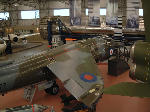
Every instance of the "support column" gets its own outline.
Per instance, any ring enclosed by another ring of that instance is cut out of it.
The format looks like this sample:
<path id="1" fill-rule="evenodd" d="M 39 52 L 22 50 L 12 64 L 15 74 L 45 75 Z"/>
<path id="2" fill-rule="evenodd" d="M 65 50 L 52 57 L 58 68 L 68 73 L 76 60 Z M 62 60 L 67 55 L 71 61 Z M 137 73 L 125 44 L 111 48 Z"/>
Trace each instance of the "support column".
<path id="1" fill-rule="evenodd" d="M 16 6 L 17 7 L 13 6 L 10 6 L 9 9 L 9 13 L 11 26 L 17 26 L 18 24 L 18 20 L 21 19 L 21 13 L 22 12 L 18 11 L 18 7 Z"/>
<path id="2" fill-rule="evenodd" d="M 148 0 L 142 0 L 142 6 L 144 10 L 144 21 L 145 29 L 146 41 L 149 42 L 150 42 L 150 18 L 149 14 L 150 8 L 150 1 Z"/>
<path id="3" fill-rule="evenodd" d="M 117 19 L 117 23 L 118 23 L 116 28 L 114 30 L 114 38 L 119 39 L 123 39 L 123 27 L 125 27 L 125 25 L 126 21 L 125 23 L 126 17 L 126 0 L 118 0 L 118 8 Z"/>
<path id="4" fill-rule="evenodd" d="M 50 2 L 48 1 L 44 1 L 39 3 L 39 8 L 40 18 L 42 18 L 46 16 L 50 16 L 48 17 L 53 16 L 53 10 L 49 8 Z"/>
<path id="5" fill-rule="evenodd" d="M 120 15 L 121 16 L 118 15 L 117 19 L 118 17 L 118 24 L 116 28 L 114 30 L 114 39 L 118 39 L 116 40 L 121 39 L 119 40 L 123 39 L 123 34 L 122 21 L 122 16 Z"/>
<path id="6" fill-rule="evenodd" d="M 125 20 L 126 16 L 126 7 L 125 3 L 126 5 L 126 0 L 117 0 L 117 4 L 116 11 L 118 12 L 115 12 L 115 24 L 110 24 L 110 25 L 115 27 L 114 32 L 114 39 L 118 39 L 116 40 L 120 39 L 119 40 L 123 39 L 123 24 L 126 19 Z M 109 19 L 111 19 L 110 17 Z"/>
<path id="7" fill-rule="evenodd" d="M 115 27 L 118 25 L 118 4 L 119 0 L 107 0 L 107 8 L 106 21 L 106 25 L 112 26 Z"/>
<path id="8" fill-rule="evenodd" d="M 40 18 L 42 18 L 46 16 L 51 17 L 53 16 L 53 10 L 40 9 L 40 13 L 39 11 L 40 15 Z"/>
<path id="9" fill-rule="evenodd" d="M 86 16 L 86 0 L 82 0 L 81 3 L 81 25 L 83 26 L 87 26 L 88 24 L 88 20 Z"/>
<path id="10" fill-rule="evenodd" d="M 118 25 L 121 23 L 122 24 L 122 28 L 126 28 L 126 8 L 128 7 L 126 5 L 127 5 L 126 0 L 118 0 L 118 15 L 119 17 L 118 17 Z M 123 17 L 121 18 L 122 21 L 119 21 L 119 19 L 120 17 Z M 120 23 L 119 23 L 120 22 Z M 122 22 L 122 23 L 121 22 Z M 119 27 L 119 26 L 118 26 Z"/>
<path id="11" fill-rule="evenodd" d="M 89 23 L 88 21 L 89 26 L 100 26 L 100 0 L 88 0 L 88 9 L 89 19 Z"/>
<path id="12" fill-rule="evenodd" d="M 81 25 L 81 0 L 70 0 L 70 21 L 71 25 Z"/>
<path id="13" fill-rule="evenodd" d="M 127 22 L 126 27 L 129 28 L 139 28 L 139 7 L 140 5 L 139 0 L 127 0 Z"/>

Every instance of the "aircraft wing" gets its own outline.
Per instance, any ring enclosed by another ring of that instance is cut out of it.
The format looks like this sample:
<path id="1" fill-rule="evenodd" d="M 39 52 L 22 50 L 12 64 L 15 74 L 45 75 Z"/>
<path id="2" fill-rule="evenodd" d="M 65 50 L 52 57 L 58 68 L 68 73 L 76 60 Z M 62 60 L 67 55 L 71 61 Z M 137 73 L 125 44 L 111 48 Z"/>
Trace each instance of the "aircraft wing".
<path id="1" fill-rule="evenodd" d="M 40 33 L 34 33 L 32 34 L 20 35 L 19 38 L 25 38 L 33 36 L 40 35 Z"/>
<path id="2" fill-rule="evenodd" d="M 82 102 L 88 106 L 90 106 L 98 100 L 101 96 L 103 92 L 103 87 L 104 85 L 103 80 L 101 76 L 101 74 L 97 66 L 95 61 L 92 56 L 90 52 L 87 48 L 83 48 L 83 47 L 73 44 L 71 45 L 69 47 L 69 45 L 62 48 L 59 47 L 59 51 L 60 50 L 64 49 L 64 52 L 60 54 L 58 53 L 54 58 L 56 62 L 52 64 L 49 64 L 48 67 L 64 84 L 64 86 L 77 100 Z"/>
<path id="3" fill-rule="evenodd" d="M 3 37 L 2 39 L 6 41 L 7 40 L 9 40 L 8 37 Z"/>
<path id="4" fill-rule="evenodd" d="M 104 94 L 120 95 L 123 96 L 137 97 L 146 98 L 146 97 L 150 98 L 150 84 L 148 83 L 139 83 L 127 82 L 123 82 L 118 84 L 117 84 L 110 87 L 104 89 Z"/>

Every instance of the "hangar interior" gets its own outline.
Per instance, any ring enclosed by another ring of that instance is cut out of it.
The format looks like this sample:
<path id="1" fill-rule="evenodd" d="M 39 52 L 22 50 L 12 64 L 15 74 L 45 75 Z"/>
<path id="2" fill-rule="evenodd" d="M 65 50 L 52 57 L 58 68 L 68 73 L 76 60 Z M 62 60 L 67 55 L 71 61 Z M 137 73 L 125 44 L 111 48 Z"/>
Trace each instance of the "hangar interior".
<path id="1" fill-rule="evenodd" d="M 149 112 L 150 99 L 150 88 L 149 84 L 150 80 L 150 56 L 149 51 L 150 47 L 149 40 L 149 12 L 150 8 L 148 6 L 150 2 L 145 0 L 63 0 L 0 0 L 0 96 L 0 112 L 6 112 L 10 111 L 15 112 L 127 112 Z"/>

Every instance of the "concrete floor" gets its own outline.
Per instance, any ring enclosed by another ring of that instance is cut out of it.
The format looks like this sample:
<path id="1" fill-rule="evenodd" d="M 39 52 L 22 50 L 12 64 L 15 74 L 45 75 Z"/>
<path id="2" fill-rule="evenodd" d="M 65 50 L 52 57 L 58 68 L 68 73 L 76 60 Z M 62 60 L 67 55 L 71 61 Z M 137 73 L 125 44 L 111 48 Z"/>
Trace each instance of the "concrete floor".
<path id="1" fill-rule="evenodd" d="M 112 95 L 106 95 L 104 94 L 102 98 L 97 105 L 97 111 L 95 112 L 150 112 L 150 106 L 149 108 L 150 103 L 150 99 L 148 98 L 138 98 L 122 96 Z M 39 91 L 37 90 L 34 98 L 32 104 L 38 104 L 50 106 L 54 106 L 55 111 L 58 112 L 62 112 L 61 109 L 63 106 L 63 105 L 59 96 L 63 94 L 68 92 L 63 88 L 63 85 L 59 80 L 58 83 L 60 87 L 60 92 L 58 95 L 54 96 L 46 94 L 44 91 Z M 8 107 L 13 107 L 17 106 L 31 104 L 24 99 L 23 98 L 23 89 L 21 89 L 7 93 L 5 96 L 0 96 L 0 109 L 2 109 Z M 116 84 L 120 82 L 124 82 L 129 81 L 127 82 L 132 82 L 128 75 L 128 71 L 117 77 L 114 77 L 107 74 L 107 63 L 105 64 L 99 64 L 98 66 L 104 78 L 105 87 L 108 87 L 114 84 Z M 44 45 L 37 48 L 36 48 L 29 50 L 23 52 L 25 53 L 20 52 L 13 55 L 9 55 L 8 57 L 14 59 L 17 57 L 21 58 L 24 56 L 29 56 L 35 53 L 37 53 L 47 48 L 46 45 Z M 50 112 L 50 109 L 46 111 L 46 112 Z"/>

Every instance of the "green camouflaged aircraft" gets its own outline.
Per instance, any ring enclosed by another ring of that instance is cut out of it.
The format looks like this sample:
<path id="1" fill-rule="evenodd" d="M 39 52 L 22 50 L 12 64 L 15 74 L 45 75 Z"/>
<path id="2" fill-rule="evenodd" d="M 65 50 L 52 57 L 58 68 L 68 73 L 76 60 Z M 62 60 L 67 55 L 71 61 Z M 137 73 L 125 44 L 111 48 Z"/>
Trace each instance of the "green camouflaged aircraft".
<path id="1" fill-rule="evenodd" d="M 94 39 L 90 39 L 79 41 L 61 46 L 54 49 L 51 49 L 47 51 L 42 52 L 41 54 L 35 55 L 27 59 L 23 59 L 19 62 L 7 62 L 1 63 L 0 70 L 0 94 L 4 94 L 9 91 L 35 84 L 40 82 L 45 81 L 55 80 L 55 76 L 63 82 L 64 86 L 77 100 L 82 102 L 86 105 L 90 107 L 93 104 L 100 98 L 103 92 L 104 83 L 100 72 L 94 59 L 94 58 L 99 57 L 103 57 L 104 59 L 106 54 L 107 56 L 107 49 L 109 53 L 109 48 L 108 46 L 112 43 L 104 43 L 108 41 L 106 41 L 101 38 L 92 38 Z M 57 86 L 55 82 L 54 85 L 45 92 L 49 92 L 48 90 L 55 90 Z"/>
<path id="2" fill-rule="evenodd" d="M 43 112 L 49 108 L 48 106 L 39 105 L 35 104 L 31 105 L 27 105 L 19 106 L 11 108 L 7 108 L 3 110 L 0 110 L 0 112 Z"/>
<path id="3" fill-rule="evenodd" d="M 131 52 L 131 60 L 130 71 L 129 76 L 133 79 L 137 81 L 139 83 L 125 82 L 121 83 L 116 85 L 114 85 L 108 88 L 105 88 L 104 93 L 107 94 L 121 95 L 125 96 L 129 96 L 134 97 L 134 96 L 139 97 L 150 97 L 150 13 L 149 15 L 150 7 L 150 1 L 148 0 L 142 0 L 143 4 L 144 14 L 144 18 L 146 34 L 146 39 L 144 42 L 140 41 L 135 43 L 132 47 Z"/>

